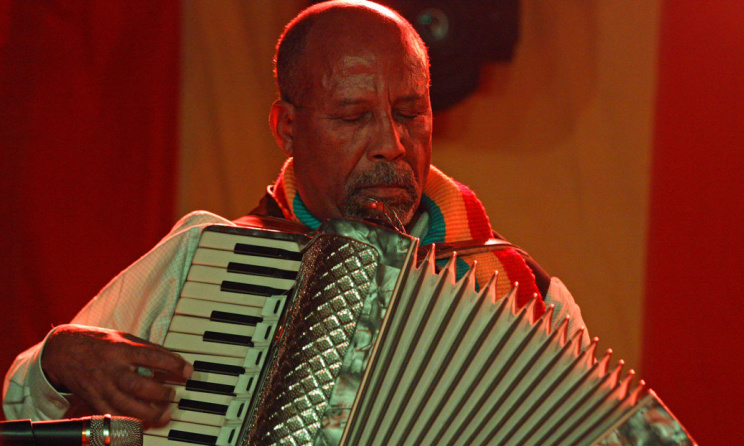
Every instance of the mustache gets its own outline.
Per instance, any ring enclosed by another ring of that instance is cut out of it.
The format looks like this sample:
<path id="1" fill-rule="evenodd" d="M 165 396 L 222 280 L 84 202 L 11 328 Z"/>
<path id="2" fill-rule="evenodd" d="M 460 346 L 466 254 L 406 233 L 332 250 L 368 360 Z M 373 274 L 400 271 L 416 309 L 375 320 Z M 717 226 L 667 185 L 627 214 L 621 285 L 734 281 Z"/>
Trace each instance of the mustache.
<path id="1" fill-rule="evenodd" d="M 361 173 L 351 178 L 347 183 L 347 196 L 352 195 L 367 187 L 381 185 L 395 185 L 403 188 L 413 196 L 416 196 L 418 188 L 418 182 L 412 170 L 406 165 L 399 167 L 389 163 L 377 163 L 373 170 Z"/>

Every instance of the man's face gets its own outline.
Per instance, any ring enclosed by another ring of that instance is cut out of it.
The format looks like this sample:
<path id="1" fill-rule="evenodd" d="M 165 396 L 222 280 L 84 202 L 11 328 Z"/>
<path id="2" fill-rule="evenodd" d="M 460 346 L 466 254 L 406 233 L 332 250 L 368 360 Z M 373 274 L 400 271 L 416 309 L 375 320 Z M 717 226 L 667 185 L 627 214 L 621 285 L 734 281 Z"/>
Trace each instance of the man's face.
<path id="1" fill-rule="evenodd" d="M 321 220 L 340 216 L 384 219 L 379 210 L 381 203 L 406 225 L 411 220 L 418 205 L 428 172 L 431 154 L 432 115 L 429 97 L 427 73 L 421 55 L 402 43 L 397 35 L 376 36 L 372 40 L 361 31 L 359 36 L 343 42 L 329 42 L 320 48 L 310 45 L 306 57 L 314 62 L 308 67 L 313 88 L 307 93 L 302 104 L 295 104 L 292 152 L 298 189 L 310 212 Z"/>

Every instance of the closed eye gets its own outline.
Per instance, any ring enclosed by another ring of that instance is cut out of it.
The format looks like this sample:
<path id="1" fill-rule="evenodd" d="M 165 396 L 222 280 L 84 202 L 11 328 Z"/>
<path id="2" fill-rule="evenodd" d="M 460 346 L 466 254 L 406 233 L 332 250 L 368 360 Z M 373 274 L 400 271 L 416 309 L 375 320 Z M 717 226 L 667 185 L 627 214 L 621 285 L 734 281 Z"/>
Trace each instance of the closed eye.
<path id="1" fill-rule="evenodd" d="M 369 117 L 370 113 L 368 112 L 363 112 L 365 113 L 360 113 L 348 115 L 345 115 L 337 118 L 346 123 L 359 123 L 364 121 Z"/>
<path id="2" fill-rule="evenodd" d="M 396 112 L 396 117 L 400 120 L 412 120 L 422 115 L 422 113 L 415 111 L 398 111 L 400 112 Z"/>

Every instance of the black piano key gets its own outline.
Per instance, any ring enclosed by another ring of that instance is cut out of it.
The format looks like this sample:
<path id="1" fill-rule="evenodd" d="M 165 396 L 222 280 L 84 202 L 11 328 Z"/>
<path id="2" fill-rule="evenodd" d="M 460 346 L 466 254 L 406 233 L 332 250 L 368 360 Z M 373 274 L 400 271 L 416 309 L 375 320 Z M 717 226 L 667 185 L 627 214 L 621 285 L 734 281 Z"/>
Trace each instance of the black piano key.
<path id="1" fill-rule="evenodd" d="M 168 438 L 171 441 L 177 441 L 195 444 L 211 446 L 217 445 L 216 444 L 218 437 L 210 435 L 201 434 L 177 430 L 173 429 L 169 431 Z"/>
<path id="2" fill-rule="evenodd" d="M 260 276 L 284 279 L 295 280 L 298 273 L 294 271 L 284 270 L 276 268 L 254 265 L 245 264 L 234 262 L 228 262 L 227 271 L 231 273 L 250 274 L 248 275 Z"/>
<path id="3" fill-rule="evenodd" d="M 203 335 L 203 340 L 206 342 L 211 342 L 235 345 L 238 345 L 250 347 L 255 347 L 251 337 L 247 336 L 232 334 L 223 333 L 211 331 L 206 331 Z"/>
<path id="4" fill-rule="evenodd" d="M 188 380 L 185 385 L 185 389 L 190 390 L 199 391 L 209 393 L 225 395 L 235 395 L 234 390 L 235 390 L 234 386 L 226 384 L 212 383 L 203 381 L 193 380 Z"/>
<path id="5" fill-rule="evenodd" d="M 245 368 L 240 366 L 230 365 L 223 364 L 205 361 L 196 360 L 193 365 L 195 371 L 208 372 L 226 375 L 234 376 L 238 376 L 245 373 Z"/>
<path id="6" fill-rule="evenodd" d="M 178 408 L 182 410 L 186 410 L 204 413 L 207 413 L 219 415 L 223 415 L 227 414 L 228 406 L 226 405 L 188 399 L 181 399 L 178 404 Z"/>
<path id="7" fill-rule="evenodd" d="M 255 326 L 259 323 L 263 321 L 262 317 L 239 314 L 224 312 L 215 310 L 211 312 L 210 317 L 210 321 L 231 323 L 243 325 Z"/>
<path id="8" fill-rule="evenodd" d="M 231 292 L 245 294 L 257 295 L 267 297 L 278 295 L 283 295 L 287 293 L 287 290 L 252 284 L 241 283 L 230 281 L 223 281 L 220 286 L 221 291 L 226 292 Z"/>
<path id="9" fill-rule="evenodd" d="M 233 251 L 237 254 L 253 255 L 257 256 L 299 261 L 302 259 L 302 254 L 298 252 L 288 251 L 283 249 L 237 243 Z"/>

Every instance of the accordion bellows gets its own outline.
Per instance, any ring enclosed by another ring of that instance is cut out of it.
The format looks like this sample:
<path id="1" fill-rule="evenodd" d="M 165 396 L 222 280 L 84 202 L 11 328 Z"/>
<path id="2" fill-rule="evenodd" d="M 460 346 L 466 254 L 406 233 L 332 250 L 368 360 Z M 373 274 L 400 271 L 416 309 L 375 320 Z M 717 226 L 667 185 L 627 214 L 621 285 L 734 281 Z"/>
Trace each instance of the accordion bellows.
<path id="1" fill-rule="evenodd" d="M 597 338 L 587 347 L 581 345 L 581 332 L 568 337 L 568 319 L 551 327 L 552 308 L 537 319 L 534 300 L 522 308 L 517 308 L 514 289 L 504 297 L 495 295 L 495 278 L 476 291 L 475 266 L 461 280 L 455 281 L 455 257 L 439 272 L 435 266 L 435 247 L 422 259 L 417 259 L 417 239 L 387 229 L 351 219 L 326 222 L 305 248 L 295 290 L 275 344 L 235 445 L 474 445 L 695 444 L 643 380 L 633 386 L 633 370 L 623 374 L 623 361 L 611 365 L 611 351 L 596 359 Z"/>

